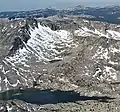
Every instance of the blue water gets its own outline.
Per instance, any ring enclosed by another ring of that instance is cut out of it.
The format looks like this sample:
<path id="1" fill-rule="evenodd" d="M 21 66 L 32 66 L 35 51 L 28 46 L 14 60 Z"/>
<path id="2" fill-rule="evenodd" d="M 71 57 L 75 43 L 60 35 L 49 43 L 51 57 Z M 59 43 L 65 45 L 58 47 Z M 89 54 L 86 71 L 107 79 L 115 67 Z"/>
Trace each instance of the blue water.
<path id="1" fill-rule="evenodd" d="M 31 88 L 23 90 L 20 89 L 12 90 L 11 90 L 4 92 L 0 93 L 0 100 L 13 100 L 15 99 L 24 101 L 28 103 L 37 104 L 52 104 L 63 103 L 72 102 L 81 101 L 92 100 L 105 101 L 109 99 L 113 99 L 112 98 L 106 97 L 95 97 L 97 96 L 90 97 L 86 96 L 82 96 L 79 94 L 73 91 L 62 91 L 56 90 L 58 91 L 46 90 L 42 90 Z"/>

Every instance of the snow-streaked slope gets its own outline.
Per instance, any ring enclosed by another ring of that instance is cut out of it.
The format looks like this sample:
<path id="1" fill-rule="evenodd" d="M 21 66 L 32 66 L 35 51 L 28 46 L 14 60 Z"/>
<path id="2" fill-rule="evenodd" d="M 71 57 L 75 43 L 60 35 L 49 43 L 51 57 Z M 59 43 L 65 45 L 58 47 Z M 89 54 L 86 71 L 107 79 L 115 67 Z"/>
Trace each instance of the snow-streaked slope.
<path id="1" fill-rule="evenodd" d="M 116 52 L 117 54 L 120 53 L 120 50 L 116 51 L 114 47 L 114 50 L 112 47 L 114 46 L 110 46 L 110 48 L 104 48 L 101 46 L 100 46 L 92 58 L 92 60 L 95 60 L 97 64 L 100 64 L 100 60 L 102 60 L 107 64 L 103 64 L 101 68 L 96 68 L 96 71 L 94 75 L 92 76 L 96 77 L 100 77 L 97 79 L 101 80 L 99 79 L 104 80 L 106 79 L 110 81 L 113 80 L 118 80 L 118 77 L 119 71 L 115 70 L 114 66 L 118 65 L 119 63 L 111 59 L 115 54 Z M 112 66 L 114 67 L 111 67 Z"/>
<path id="2" fill-rule="evenodd" d="M 65 30 L 60 30 L 54 31 L 49 28 L 50 27 L 42 26 L 38 23 L 38 27 L 36 27 L 33 29 L 30 25 L 29 32 L 30 39 L 27 42 L 27 43 L 24 42 L 21 37 L 19 37 L 22 41 L 24 45 L 24 47 L 23 48 L 19 48 L 13 56 L 8 56 L 4 58 L 0 64 L 0 70 L 2 74 L 1 73 L 0 79 L 2 80 L 0 84 L 5 86 L 2 88 L 0 88 L 0 90 L 8 90 L 11 88 L 15 88 L 19 86 L 22 87 L 24 86 L 31 87 L 33 83 L 36 79 L 40 73 L 39 70 L 40 69 L 38 65 L 39 64 L 43 64 L 53 60 L 62 60 L 64 56 L 64 54 L 76 45 L 77 44 L 73 43 L 73 38 L 70 32 L 69 32 Z"/>
<path id="3" fill-rule="evenodd" d="M 94 62 L 93 68 L 95 64 L 96 65 L 100 67 L 95 68 L 95 73 L 94 71 L 93 77 L 97 77 L 100 80 L 106 80 L 106 79 L 110 81 L 115 80 L 119 80 L 119 71 L 120 73 L 119 69 L 116 68 L 120 66 L 119 58 L 120 52 L 120 48 L 118 42 L 119 44 L 120 38 L 120 32 L 118 31 L 113 30 L 109 29 L 108 29 L 105 31 L 98 29 L 94 27 L 93 29 L 88 29 L 90 28 L 85 26 L 80 28 L 79 29 L 74 31 L 74 35 L 80 37 L 78 38 L 82 37 L 89 38 L 88 40 L 93 37 L 96 38 L 97 41 L 95 41 L 96 43 L 96 45 L 95 45 L 90 48 L 91 52 L 93 52 L 95 53 L 91 55 L 93 56 L 89 58 L 92 58 L 92 62 L 93 60 Z M 90 73 L 88 69 L 88 73 L 85 73 L 89 75 Z M 100 41 L 101 40 L 104 42 L 100 43 L 99 43 Z M 103 37 L 104 37 L 103 40 L 100 38 Z M 116 45 L 114 45 L 114 43 L 115 41 Z M 112 41 L 114 41 L 113 44 Z"/>
<path id="4" fill-rule="evenodd" d="M 25 47 L 21 49 L 21 48 L 16 52 L 17 53 L 13 55 L 15 56 L 9 57 L 9 59 L 12 63 L 14 61 L 16 63 L 21 63 L 21 62 L 26 60 L 26 58 L 28 58 L 32 55 L 36 56 L 38 62 L 39 61 L 49 61 L 56 58 L 60 58 L 63 56 L 59 55 L 65 51 L 65 49 L 66 49 L 71 47 L 72 45 L 72 40 L 73 42 L 70 32 L 63 30 L 54 31 L 50 29 L 51 28 L 44 26 L 40 26 L 42 25 L 38 24 L 38 29 L 36 26 L 35 29 L 30 28 L 30 37 L 31 37 L 26 44 L 23 40 L 24 45 L 25 44 Z"/>
<path id="5" fill-rule="evenodd" d="M 90 36 L 94 36 L 103 37 L 101 36 L 108 38 L 115 39 L 116 40 L 120 40 L 120 32 L 114 31 L 112 30 L 100 31 L 96 29 L 92 30 L 86 27 L 83 27 L 79 29 L 74 32 L 75 35 L 78 36 L 86 37 Z"/>

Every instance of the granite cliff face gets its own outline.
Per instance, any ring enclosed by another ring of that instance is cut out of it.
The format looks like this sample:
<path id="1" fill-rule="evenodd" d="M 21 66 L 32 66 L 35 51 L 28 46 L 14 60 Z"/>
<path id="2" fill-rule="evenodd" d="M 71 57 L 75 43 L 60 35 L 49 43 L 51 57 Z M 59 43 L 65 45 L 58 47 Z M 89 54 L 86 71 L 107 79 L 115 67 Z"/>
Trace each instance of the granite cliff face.
<path id="1" fill-rule="evenodd" d="M 11 94 L 7 94 L 7 101 L 1 101 L 1 108 L 4 112 L 4 110 L 12 111 L 12 112 L 17 110 L 25 112 L 26 111 L 46 111 L 45 108 L 52 112 L 52 108 L 56 110 L 72 111 L 70 108 L 72 104 L 76 108 L 72 110 L 80 111 L 80 108 L 86 111 L 90 111 L 93 105 L 98 105 L 98 107 L 94 108 L 94 112 L 107 111 L 108 109 L 107 104 L 103 103 L 103 99 L 108 99 L 109 106 L 114 106 L 118 107 L 109 110 L 119 112 L 119 105 L 118 100 L 119 96 L 120 66 L 120 29 L 120 25 L 111 24 L 103 22 L 91 21 L 83 19 L 78 16 L 71 16 L 65 15 L 63 16 L 52 16 L 45 19 L 23 19 L 15 20 L 11 21 L 3 19 L 0 20 L 0 87 L 1 93 L 10 90 L 14 90 L 19 89 L 27 91 L 26 93 L 31 90 L 25 90 L 28 88 L 37 88 L 40 90 L 44 90 L 49 89 L 53 91 L 55 90 L 68 91 L 73 91 L 85 97 L 80 97 L 79 101 L 76 100 L 77 103 L 71 103 L 61 104 L 64 102 L 57 102 L 53 105 L 44 105 L 41 107 L 35 104 L 31 104 L 25 100 L 19 101 L 22 97 L 17 97 L 18 100 L 13 100 L 17 98 L 10 97 Z M 18 91 L 13 94 L 13 96 L 24 94 L 24 92 Z M 112 102 L 109 101 L 112 98 L 117 98 Z M 1 94 L 0 99 L 5 100 Z M 86 103 L 89 103 L 92 102 L 89 107 Z M 84 103 L 84 106 L 80 106 Z M 63 105 L 63 108 L 60 107 Z M 22 101 L 26 101 L 26 103 Z M 87 105 L 85 109 L 85 105 Z M 35 95 L 36 93 L 32 94 Z M 102 107 L 101 109 L 100 104 Z"/>

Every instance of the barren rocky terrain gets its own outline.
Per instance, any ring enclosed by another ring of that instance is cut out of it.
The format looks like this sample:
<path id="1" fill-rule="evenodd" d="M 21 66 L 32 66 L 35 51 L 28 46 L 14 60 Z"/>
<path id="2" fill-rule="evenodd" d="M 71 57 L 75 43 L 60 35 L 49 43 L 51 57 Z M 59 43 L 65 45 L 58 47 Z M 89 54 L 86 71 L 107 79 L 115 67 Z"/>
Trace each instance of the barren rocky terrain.
<path id="1" fill-rule="evenodd" d="M 85 20 L 78 16 L 71 16 L 65 15 L 63 16 L 52 16 L 45 19 L 29 19 L 11 20 L 13 21 L 2 19 L 0 21 L 0 91 L 1 89 L 0 98 L 0 112 L 119 112 L 120 110 L 120 100 L 119 102 L 120 94 L 120 39 L 120 25 L 115 24 L 111 24 L 103 22 Z"/>

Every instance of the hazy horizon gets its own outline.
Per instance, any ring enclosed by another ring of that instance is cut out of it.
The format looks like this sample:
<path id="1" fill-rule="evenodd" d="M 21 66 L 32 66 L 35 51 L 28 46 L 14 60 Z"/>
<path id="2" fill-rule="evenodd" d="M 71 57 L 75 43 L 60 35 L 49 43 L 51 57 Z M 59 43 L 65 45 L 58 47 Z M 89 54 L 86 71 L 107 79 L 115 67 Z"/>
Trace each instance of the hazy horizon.
<path id="1" fill-rule="evenodd" d="M 98 1 L 94 0 L 86 0 L 82 1 L 76 0 L 54 0 L 50 1 L 46 0 L 41 1 L 39 0 L 33 0 L 35 1 L 31 0 L 13 0 L 7 1 L 9 0 L 2 0 L 4 1 L 0 1 L 0 12 L 7 11 L 20 11 L 33 10 L 42 8 L 53 7 L 63 8 L 68 7 L 73 7 L 78 5 L 91 6 L 98 6 L 113 5 L 119 5 L 120 3 L 118 0 L 113 0 L 115 1 L 109 0 L 105 0 L 107 1 L 102 0 Z"/>

